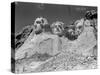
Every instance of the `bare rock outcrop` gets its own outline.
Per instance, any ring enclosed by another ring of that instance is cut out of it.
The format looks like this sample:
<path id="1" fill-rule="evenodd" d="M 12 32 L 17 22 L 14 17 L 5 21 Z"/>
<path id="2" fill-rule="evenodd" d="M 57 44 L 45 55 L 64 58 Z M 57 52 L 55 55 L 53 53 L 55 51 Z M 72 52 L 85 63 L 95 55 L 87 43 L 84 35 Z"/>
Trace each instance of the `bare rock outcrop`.
<path id="1" fill-rule="evenodd" d="M 53 55 L 57 54 L 60 50 L 59 46 L 60 42 L 59 41 L 59 37 L 57 35 L 53 35 L 44 33 L 39 35 L 34 35 L 34 37 L 30 39 L 30 38 L 26 40 L 26 42 L 22 45 L 24 46 L 22 46 L 17 50 L 15 54 L 15 58 L 16 60 L 19 59 L 26 57 L 30 57 L 31 56 L 35 53 L 37 52 L 42 54 L 47 53 L 51 55 Z M 30 37 L 32 37 L 31 35 Z"/>
<path id="2" fill-rule="evenodd" d="M 29 26 L 24 27 L 21 32 L 17 33 L 15 36 L 15 49 L 17 49 L 23 45 L 23 44 L 29 36 L 33 30 L 34 30 L 33 25 L 29 25 Z"/>

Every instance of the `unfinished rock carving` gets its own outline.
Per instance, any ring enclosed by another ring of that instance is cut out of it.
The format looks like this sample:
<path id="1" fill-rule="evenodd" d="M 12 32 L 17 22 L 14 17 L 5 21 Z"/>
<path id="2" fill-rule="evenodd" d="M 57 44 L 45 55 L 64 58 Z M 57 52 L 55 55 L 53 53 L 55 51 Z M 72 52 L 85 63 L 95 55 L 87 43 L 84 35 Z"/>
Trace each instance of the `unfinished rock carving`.
<path id="1" fill-rule="evenodd" d="M 97 68 L 97 12 L 93 10 L 86 12 L 85 16 L 86 17 L 79 20 L 75 21 L 73 25 L 69 25 L 68 27 L 64 27 L 65 23 L 58 21 L 55 22 L 50 25 L 47 19 L 42 17 L 38 17 L 34 22 L 34 25 L 25 27 L 20 33 L 16 35 L 16 40 L 15 38 L 16 43 L 15 56 L 15 58 L 13 58 L 15 61 L 15 73 L 20 73 L 37 72 L 41 72 L 54 71 L 65 70 L 69 70 L 88 69 L 93 69 Z M 45 26 L 46 26 L 50 27 L 52 31 L 49 31 L 49 33 L 45 30 Z"/>
<path id="2" fill-rule="evenodd" d="M 54 22 L 51 26 L 51 27 L 53 34 L 59 35 L 59 36 L 63 34 L 64 28 L 64 23 L 59 21 Z"/>

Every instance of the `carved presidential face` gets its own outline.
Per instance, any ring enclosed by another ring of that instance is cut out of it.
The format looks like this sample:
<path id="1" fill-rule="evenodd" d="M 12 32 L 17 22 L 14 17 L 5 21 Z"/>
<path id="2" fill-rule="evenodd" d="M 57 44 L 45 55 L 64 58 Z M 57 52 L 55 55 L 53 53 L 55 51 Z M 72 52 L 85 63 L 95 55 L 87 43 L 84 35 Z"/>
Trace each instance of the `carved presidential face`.
<path id="1" fill-rule="evenodd" d="M 64 36 L 68 38 L 68 39 L 72 41 L 77 39 L 78 36 L 75 34 L 75 25 L 68 25 L 68 27 L 65 27 L 64 30 Z"/>
<path id="2" fill-rule="evenodd" d="M 55 21 L 57 22 L 54 22 L 51 26 L 53 34 L 58 34 L 56 35 L 62 34 L 62 33 L 64 29 L 63 25 L 64 27 L 64 23 L 59 21 Z"/>
<path id="3" fill-rule="evenodd" d="M 48 23 L 47 19 L 42 17 L 39 17 L 38 19 L 37 17 L 34 23 L 35 31 L 42 31 L 43 30 L 43 26 L 47 25 Z"/>
<path id="4" fill-rule="evenodd" d="M 80 19 L 82 20 L 77 20 L 75 23 L 75 34 L 78 35 L 83 31 L 84 25 L 84 19 Z"/>

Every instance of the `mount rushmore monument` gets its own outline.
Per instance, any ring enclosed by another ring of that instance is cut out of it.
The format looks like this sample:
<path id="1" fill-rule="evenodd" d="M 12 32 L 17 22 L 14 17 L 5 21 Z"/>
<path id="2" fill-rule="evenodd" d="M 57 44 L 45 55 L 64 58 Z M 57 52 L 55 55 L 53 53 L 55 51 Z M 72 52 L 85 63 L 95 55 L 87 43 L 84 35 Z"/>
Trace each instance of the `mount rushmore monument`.
<path id="1" fill-rule="evenodd" d="M 50 25 L 47 18 L 41 16 L 37 18 L 34 20 L 34 24 L 26 26 L 20 32 L 15 35 L 15 46 L 12 46 L 12 58 L 11 56 L 12 64 L 12 68 L 13 72 L 18 73 L 38 72 L 59 71 L 66 70 L 66 71 L 71 70 L 77 70 L 92 69 L 96 69 L 97 67 L 97 46 L 97 39 L 98 41 L 97 34 L 98 31 L 97 26 L 97 11 L 93 10 L 91 10 L 84 13 L 84 17 L 80 19 L 73 22 L 73 24 L 68 25 L 61 21 L 56 21 L 51 24 Z"/>

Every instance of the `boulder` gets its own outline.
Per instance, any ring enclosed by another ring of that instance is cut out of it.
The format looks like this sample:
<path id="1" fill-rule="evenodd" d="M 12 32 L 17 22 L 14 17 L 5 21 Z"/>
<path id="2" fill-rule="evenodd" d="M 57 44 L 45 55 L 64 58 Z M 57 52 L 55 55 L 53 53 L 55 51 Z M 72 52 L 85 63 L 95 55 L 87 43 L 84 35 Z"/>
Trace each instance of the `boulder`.
<path id="1" fill-rule="evenodd" d="M 30 34 L 30 36 L 20 48 L 16 51 L 15 56 L 15 60 L 25 58 L 26 57 L 27 58 L 33 55 L 37 52 L 43 54 L 47 53 L 47 54 L 51 55 L 55 55 L 60 52 L 61 49 L 60 48 L 61 45 L 60 44 L 59 37 L 56 35 L 49 34 L 45 33 L 40 33 L 42 34 L 31 36 Z"/>

